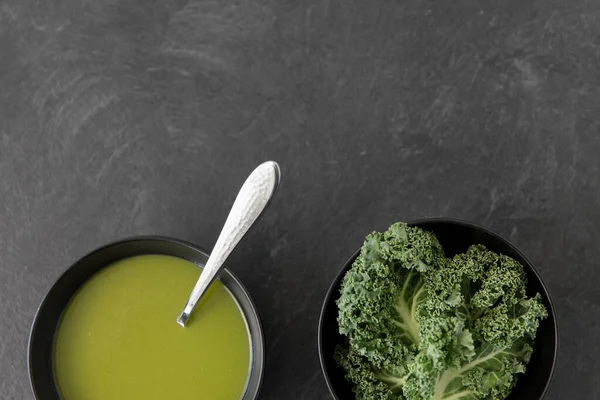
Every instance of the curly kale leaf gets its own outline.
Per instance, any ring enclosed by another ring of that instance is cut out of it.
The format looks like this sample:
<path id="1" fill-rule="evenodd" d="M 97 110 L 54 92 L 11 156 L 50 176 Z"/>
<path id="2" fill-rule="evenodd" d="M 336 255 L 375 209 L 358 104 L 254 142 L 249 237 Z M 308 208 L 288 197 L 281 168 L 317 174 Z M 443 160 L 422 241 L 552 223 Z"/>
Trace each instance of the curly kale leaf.
<path id="1" fill-rule="evenodd" d="M 359 256 L 342 281 L 338 319 L 340 333 L 348 337 L 348 348 L 337 353 L 338 363 L 343 366 L 358 398 L 366 400 L 382 399 L 437 400 L 505 399 L 516 382 L 516 374 L 523 372 L 531 354 L 533 341 L 540 322 L 547 314 L 539 294 L 531 298 L 526 297 L 526 277 L 522 266 L 512 258 L 491 252 L 481 245 L 473 245 L 466 253 L 447 259 L 435 236 L 418 228 L 396 223 L 384 233 L 374 233 L 368 236 Z"/>
<path id="2" fill-rule="evenodd" d="M 393 400 L 400 399 L 404 400 L 402 393 L 402 388 L 404 381 L 404 375 L 395 375 L 384 371 L 378 370 L 371 365 L 366 357 L 360 355 L 351 347 L 345 347 L 339 346 L 336 350 L 335 359 L 338 364 L 343 367 L 346 372 L 346 379 L 355 383 L 354 390 L 362 399 L 369 400 L 379 399 L 384 400 Z"/>
<path id="3" fill-rule="evenodd" d="M 418 306 L 426 297 L 422 276 L 419 272 L 433 268 L 445 260 L 442 249 L 434 235 L 416 228 L 409 227 L 403 224 L 394 224 L 385 234 L 375 233 L 368 236 L 360 254 L 342 281 L 341 296 L 337 302 L 339 311 L 338 322 L 340 333 L 347 336 L 351 347 L 359 354 L 364 357 L 377 368 L 400 374 L 406 370 L 406 365 L 414 355 L 420 343 L 419 326 L 416 319 Z"/>
<path id="4" fill-rule="evenodd" d="M 476 341 L 488 343 L 497 347 L 505 347 L 511 345 L 515 340 L 525 337 L 533 339 L 539 326 L 540 321 L 548 316 L 539 294 L 531 298 L 526 298 L 526 276 L 522 266 L 515 260 L 507 256 L 491 252 L 481 245 L 470 246 L 466 253 L 454 257 L 452 263 L 457 270 L 462 270 L 464 274 L 473 280 L 471 286 L 472 291 L 469 297 L 465 299 L 465 307 L 469 309 L 471 330 Z"/>
<path id="5" fill-rule="evenodd" d="M 407 380 L 403 388 L 403 392 L 407 399 L 456 400 L 503 399 L 507 397 L 516 382 L 516 374 L 524 372 L 526 363 L 528 362 L 532 352 L 530 344 L 524 340 L 518 340 L 509 347 L 496 348 L 489 344 L 482 345 L 473 359 L 459 368 L 440 371 L 432 371 L 428 374 Z"/>

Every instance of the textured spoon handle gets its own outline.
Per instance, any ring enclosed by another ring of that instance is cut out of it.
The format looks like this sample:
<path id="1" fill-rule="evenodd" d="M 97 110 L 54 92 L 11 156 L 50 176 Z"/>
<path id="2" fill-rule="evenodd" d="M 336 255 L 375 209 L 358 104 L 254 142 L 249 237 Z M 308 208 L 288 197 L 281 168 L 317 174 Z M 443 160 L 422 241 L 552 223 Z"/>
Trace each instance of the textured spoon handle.
<path id="1" fill-rule="evenodd" d="M 202 296 L 215 278 L 229 256 L 236 246 L 265 209 L 274 195 L 278 186 L 280 178 L 279 165 L 271 160 L 260 165 L 250 174 L 240 190 L 214 247 L 197 283 L 192 292 L 184 310 L 178 320 L 179 325 L 184 326 L 191 313 Z"/>

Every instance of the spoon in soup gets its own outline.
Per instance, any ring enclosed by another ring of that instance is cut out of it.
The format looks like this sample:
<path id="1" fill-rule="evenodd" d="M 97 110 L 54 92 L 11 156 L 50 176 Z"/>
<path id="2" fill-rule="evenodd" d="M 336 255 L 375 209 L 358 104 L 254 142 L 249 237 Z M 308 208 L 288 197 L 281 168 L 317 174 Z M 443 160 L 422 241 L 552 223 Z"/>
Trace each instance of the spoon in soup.
<path id="1" fill-rule="evenodd" d="M 278 164 L 273 161 L 267 161 L 258 166 L 249 176 L 241 188 L 236 198 L 216 243 L 188 300 L 183 311 L 177 321 L 180 326 L 185 327 L 191 314 L 203 295 L 219 273 L 230 254 L 269 204 L 276 192 L 280 181 L 280 170 Z"/>

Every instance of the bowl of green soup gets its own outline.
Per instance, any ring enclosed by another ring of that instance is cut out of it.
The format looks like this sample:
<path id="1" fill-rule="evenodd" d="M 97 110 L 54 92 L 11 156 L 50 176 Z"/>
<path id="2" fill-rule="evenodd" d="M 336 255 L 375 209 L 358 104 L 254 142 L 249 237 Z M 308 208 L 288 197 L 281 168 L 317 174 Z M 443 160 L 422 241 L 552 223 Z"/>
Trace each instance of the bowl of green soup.
<path id="1" fill-rule="evenodd" d="M 44 299 L 36 314 L 29 341 L 29 374 L 36 400 L 137 400 L 170 399 L 257 400 L 263 374 L 265 357 L 264 338 L 256 309 L 247 291 L 233 273 L 225 268 L 203 298 L 184 329 L 175 322 L 209 257 L 205 252 L 186 242 L 164 237 L 144 236 L 119 241 L 100 248 L 82 258 L 59 277 Z"/>

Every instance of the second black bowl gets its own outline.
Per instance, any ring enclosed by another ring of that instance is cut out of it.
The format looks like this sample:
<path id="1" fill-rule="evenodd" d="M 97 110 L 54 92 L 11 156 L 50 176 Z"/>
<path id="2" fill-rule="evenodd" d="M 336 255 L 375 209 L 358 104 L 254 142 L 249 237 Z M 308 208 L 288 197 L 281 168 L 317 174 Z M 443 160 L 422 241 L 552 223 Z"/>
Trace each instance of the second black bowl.
<path id="1" fill-rule="evenodd" d="M 482 227 L 463 221 L 448 219 L 427 219 L 410 222 L 410 226 L 417 226 L 436 235 L 447 256 L 451 256 L 464 252 L 473 244 L 482 244 L 492 251 L 512 257 L 523 265 L 528 279 L 527 293 L 528 297 L 540 292 L 549 315 L 540 325 L 537 334 L 533 353 L 525 374 L 519 376 L 517 384 L 507 400 L 540 400 L 544 398 L 554 372 L 558 350 L 558 330 L 553 303 L 546 287 L 533 265 L 517 248 L 504 238 Z M 324 302 L 319 322 L 318 343 L 321 365 L 329 390 L 335 400 L 349 400 L 355 398 L 351 385 L 344 377 L 345 371 L 337 365 L 334 359 L 334 352 L 337 345 L 343 343 L 345 339 L 339 334 L 337 320 L 338 311 L 336 301 L 339 297 L 341 280 L 358 255 L 360 249 L 346 262 L 329 289 Z"/>

